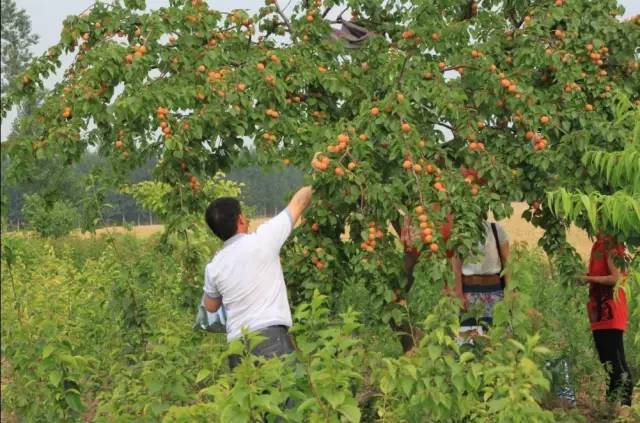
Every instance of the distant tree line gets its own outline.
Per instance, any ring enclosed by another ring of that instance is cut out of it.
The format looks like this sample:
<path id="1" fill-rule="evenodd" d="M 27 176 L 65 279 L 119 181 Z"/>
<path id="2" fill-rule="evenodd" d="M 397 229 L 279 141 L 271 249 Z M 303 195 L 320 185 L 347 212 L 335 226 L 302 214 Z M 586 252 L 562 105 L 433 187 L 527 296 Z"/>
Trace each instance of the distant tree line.
<path id="1" fill-rule="evenodd" d="M 8 180 L 5 171 L 9 164 L 6 160 L 2 160 L 2 186 L 4 207 L 3 216 L 9 228 L 21 227 L 28 223 L 25 218 L 25 201 L 30 197 L 34 196 L 43 200 L 35 202 L 43 205 L 46 209 L 52 208 L 57 201 L 63 201 L 74 209 L 77 215 L 75 227 L 82 227 L 81 219 L 84 214 L 87 202 L 87 197 L 92 194 L 87 191 L 86 178 L 90 172 L 98 166 L 99 157 L 93 153 L 87 152 L 77 164 L 69 166 L 50 160 L 40 160 L 39 166 L 35 166 L 28 181 L 15 184 Z M 137 205 L 135 201 L 131 196 L 119 193 L 114 189 L 109 189 L 106 193 L 100 208 L 101 224 L 105 225 L 158 223 L 153 214 Z M 136 183 L 151 178 L 150 172 L 155 164 L 150 161 L 127 176 L 128 183 Z"/>
<path id="2" fill-rule="evenodd" d="M 229 179 L 243 184 L 242 191 L 242 198 L 244 203 L 251 208 L 251 212 L 257 216 L 273 216 L 283 209 L 287 205 L 286 195 L 297 188 L 302 184 L 303 178 L 302 174 L 298 169 L 289 167 L 282 169 L 275 169 L 266 171 L 257 166 L 248 166 L 232 170 L 227 176 Z"/>
<path id="3" fill-rule="evenodd" d="M 32 211 L 36 204 L 49 209 L 53 212 L 55 203 L 60 200 L 73 209 L 76 222 L 75 227 L 82 227 L 83 208 L 91 194 L 87 189 L 86 178 L 92 170 L 101 167 L 100 159 L 96 153 L 87 152 L 77 164 L 69 166 L 49 160 L 43 160 L 34 168 L 29 181 L 14 185 L 7 177 L 8 160 L 2 160 L 2 183 L 4 215 L 5 221 L 9 229 L 19 228 L 29 224 L 25 215 L 25 200 L 34 195 L 31 206 L 26 209 Z M 242 200 L 255 216 L 272 216 L 286 206 L 286 195 L 302 183 L 302 173 L 296 169 L 288 168 L 266 171 L 256 166 L 232 169 L 227 175 L 228 179 L 242 183 Z M 101 220 L 100 225 L 145 224 L 154 224 L 161 223 L 153 213 L 139 206 L 130 195 L 120 193 L 113 188 L 106 191 L 100 212 Z M 156 164 L 150 161 L 129 174 L 126 178 L 127 183 L 132 184 L 152 179 L 151 171 Z M 55 209 L 60 211 L 60 206 Z"/>

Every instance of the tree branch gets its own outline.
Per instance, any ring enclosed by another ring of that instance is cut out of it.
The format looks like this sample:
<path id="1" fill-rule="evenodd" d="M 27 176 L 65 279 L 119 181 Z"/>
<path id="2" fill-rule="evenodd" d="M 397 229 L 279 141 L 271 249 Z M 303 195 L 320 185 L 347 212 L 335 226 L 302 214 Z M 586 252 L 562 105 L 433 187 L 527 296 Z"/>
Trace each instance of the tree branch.
<path id="1" fill-rule="evenodd" d="M 508 18 L 514 27 L 513 29 L 516 30 L 520 28 L 524 22 L 524 18 L 522 18 L 519 22 L 516 18 L 515 13 L 515 9 L 511 8 L 508 12 Z M 528 0 L 526 8 L 530 8 L 531 4 Z"/>
<path id="2" fill-rule="evenodd" d="M 452 131 L 452 132 L 456 132 L 456 129 L 452 126 L 451 125 L 440 122 L 437 122 L 433 124 L 436 125 L 442 126 Z"/>
<path id="3" fill-rule="evenodd" d="M 95 2 L 89 6 L 77 15 L 77 16 L 84 17 L 89 15 L 91 13 L 87 13 L 96 6 L 97 2 Z M 112 8 L 115 6 L 113 3 L 104 4 L 105 7 Z"/>
<path id="4" fill-rule="evenodd" d="M 499 130 L 505 130 L 505 129 L 509 130 L 514 133 L 517 133 L 517 131 L 516 129 L 512 127 L 507 127 L 509 126 L 502 128 L 494 126 L 490 126 L 488 125 L 487 124 L 486 129 Z"/>
<path id="5" fill-rule="evenodd" d="M 457 66 L 453 66 L 447 67 L 442 71 L 443 73 L 447 71 L 456 70 L 459 68 L 464 68 L 468 66 L 462 65 L 455 65 Z"/>
<path id="6" fill-rule="evenodd" d="M 85 14 L 91 10 L 95 5 L 95 3 L 92 4 L 78 14 L 78 16 L 86 16 Z"/>
<path id="7" fill-rule="evenodd" d="M 410 57 L 408 54 L 404 59 L 400 72 L 396 81 L 396 86 L 399 87 L 401 83 L 406 67 L 407 64 Z"/>
<path id="8" fill-rule="evenodd" d="M 288 29 L 290 34 L 291 34 L 291 38 L 296 45 L 297 41 L 293 32 L 293 30 L 291 24 L 289 20 L 284 13 L 279 4 L 276 0 L 274 3 L 276 7 L 277 12 L 283 20 Z"/>

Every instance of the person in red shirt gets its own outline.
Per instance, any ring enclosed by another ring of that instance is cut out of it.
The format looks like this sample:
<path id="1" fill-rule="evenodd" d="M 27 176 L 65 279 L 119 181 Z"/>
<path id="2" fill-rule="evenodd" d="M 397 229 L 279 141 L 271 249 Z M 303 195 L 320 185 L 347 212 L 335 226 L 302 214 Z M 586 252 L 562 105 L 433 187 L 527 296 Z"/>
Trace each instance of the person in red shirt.
<path id="1" fill-rule="evenodd" d="M 619 397 L 623 405 L 631 405 L 631 400 L 633 385 L 630 372 L 625 359 L 623 339 L 623 335 L 628 323 L 628 312 L 627 301 L 624 289 L 619 289 L 618 282 L 624 275 L 614 262 L 615 257 L 624 257 L 625 251 L 623 246 L 615 243 L 612 239 L 599 233 L 592 248 L 588 274 L 581 277 L 582 281 L 589 284 L 589 298 L 587 309 L 596 348 L 601 362 L 606 368 L 610 379 L 607 391 L 607 398 L 611 401 Z"/>

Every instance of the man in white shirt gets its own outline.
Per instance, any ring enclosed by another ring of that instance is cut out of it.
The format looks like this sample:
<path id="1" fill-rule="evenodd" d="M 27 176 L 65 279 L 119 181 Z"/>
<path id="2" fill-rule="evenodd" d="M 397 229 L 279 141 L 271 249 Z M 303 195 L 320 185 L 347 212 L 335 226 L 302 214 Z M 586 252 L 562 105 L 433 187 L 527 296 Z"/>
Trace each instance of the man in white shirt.
<path id="1" fill-rule="evenodd" d="M 287 329 L 292 325 L 292 321 L 280 259 L 280 249 L 290 234 L 297 220 L 309 204 L 313 192 L 311 187 L 303 187 L 294 195 L 289 204 L 282 212 L 262 225 L 254 233 L 248 234 L 248 221 L 241 211 L 240 205 L 237 199 L 228 197 L 215 199 L 206 210 L 205 219 L 214 234 L 224 242 L 224 246 L 206 266 L 204 280 L 204 305 L 208 312 L 215 312 L 224 304 L 227 318 L 226 325 L 228 342 L 241 336 L 243 329 L 253 332 L 258 332 L 267 338 L 251 352 L 267 357 L 289 353 L 295 350 Z M 239 357 L 231 357 L 230 362 L 232 368 L 239 364 Z"/>

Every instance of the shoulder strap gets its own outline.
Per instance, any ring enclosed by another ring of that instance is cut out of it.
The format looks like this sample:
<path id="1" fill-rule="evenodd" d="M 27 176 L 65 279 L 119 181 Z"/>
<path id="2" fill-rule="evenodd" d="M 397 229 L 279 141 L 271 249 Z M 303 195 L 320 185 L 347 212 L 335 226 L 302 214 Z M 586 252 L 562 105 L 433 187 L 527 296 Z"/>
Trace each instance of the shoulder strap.
<path id="1" fill-rule="evenodd" d="M 497 231 L 496 224 L 492 222 L 491 225 L 492 230 L 494 237 L 497 250 L 500 262 L 501 273 L 504 269 L 502 268 L 504 267 L 502 254 L 501 253 Z"/>
<path id="2" fill-rule="evenodd" d="M 500 272 L 501 274 L 504 269 L 503 258 L 501 253 L 497 231 L 496 224 L 492 222 L 491 225 L 492 230 L 494 237 L 500 263 Z M 505 280 L 503 276 L 500 276 L 500 281 L 502 290 L 504 290 L 506 286 L 506 284 Z"/>

